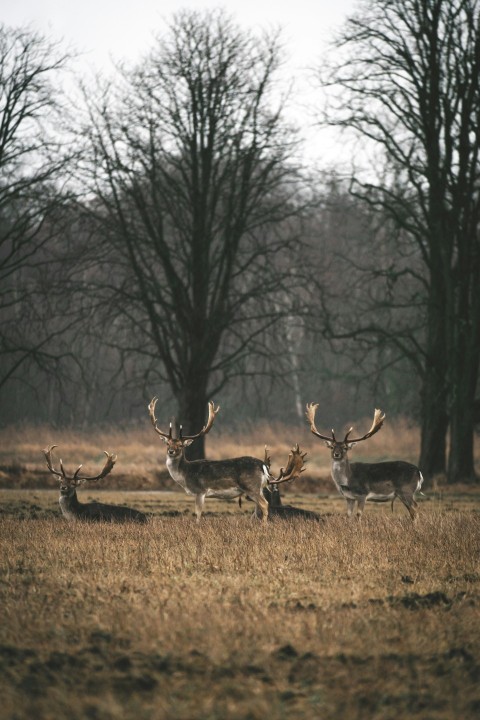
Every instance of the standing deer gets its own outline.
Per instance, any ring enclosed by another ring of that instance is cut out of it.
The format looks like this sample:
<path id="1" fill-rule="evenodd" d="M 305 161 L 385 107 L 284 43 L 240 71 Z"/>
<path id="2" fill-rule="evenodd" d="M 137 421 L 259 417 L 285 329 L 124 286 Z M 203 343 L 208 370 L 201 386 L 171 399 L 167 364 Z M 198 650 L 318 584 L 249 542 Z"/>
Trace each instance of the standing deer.
<path id="1" fill-rule="evenodd" d="M 408 510 L 413 521 L 416 517 L 418 504 L 413 496 L 422 488 L 423 476 L 419 469 L 413 464 L 402 461 L 389 461 L 377 463 L 349 463 L 347 452 L 357 443 L 368 439 L 381 429 L 386 415 L 379 409 L 375 409 L 374 418 L 371 428 L 364 436 L 353 439 L 348 438 L 353 429 L 349 429 L 342 441 L 337 441 L 333 429 L 330 436 L 320 433 L 315 426 L 315 416 L 318 404 L 311 403 L 306 405 L 306 416 L 310 424 L 311 433 L 324 440 L 326 445 L 331 451 L 332 462 L 331 471 L 332 478 L 340 494 L 346 498 L 348 516 L 352 515 L 357 501 L 357 516 L 361 516 L 367 500 L 379 502 L 392 501 L 392 509 L 394 500 L 397 496 Z"/>
<path id="2" fill-rule="evenodd" d="M 180 485 L 187 494 L 195 495 L 195 510 L 198 523 L 200 521 L 206 497 L 231 499 L 247 495 L 255 504 L 255 515 L 267 523 L 269 506 L 262 492 L 268 483 L 275 483 L 293 480 L 300 474 L 303 466 L 303 456 L 297 446 L 290 455 L 286 470 L 282 469 L 277 479 L 272 476 L 266 463 L 256 458 L 247 456 L 222 460 L 198 460 L 188 461 L 185 457 L 184 450 L 196 439 L 208 433 L 220 408 L 215 408 L 214 403 L 210 401 L 208 420 L 202 429 L 195 435 L 184 436 L 180 425 L 179 438 L 172 437 L 172 423 L 170 423 L 169 434 L 165 433 L 158 428 L 155 413 L 155 407 L 158 400 L 155 396 L 147 407 L 153 427 L 167 447 L 166 465 L 172 479 Z"/>
<path id="3" fill-rule="evenodd" d="M 112 471 L 117 457 L 105 451 L 107 459 L 101 472 L 95 476 L 80 476 L 79 473 L 82 466 L 81 464 L 72 476 L 66 474 L 61 458 L 59 471 L 54 468 L 52 460 L 52 450 L 58 446 L 52 445 L 43 450 L 48 468 L 52 474 L 60 479 L 60 492 L 59 503 L 62 513 L 67 520 L 111 521 L 115 522 L 132 521 L 143 523 L 147 522 L 147 516 L 140 511 L 123 506 L 110 505 L 98 502 L 80 503 L 77 497 L 76 488 L 86 482 L 95 482 L 102 479 Z"/>

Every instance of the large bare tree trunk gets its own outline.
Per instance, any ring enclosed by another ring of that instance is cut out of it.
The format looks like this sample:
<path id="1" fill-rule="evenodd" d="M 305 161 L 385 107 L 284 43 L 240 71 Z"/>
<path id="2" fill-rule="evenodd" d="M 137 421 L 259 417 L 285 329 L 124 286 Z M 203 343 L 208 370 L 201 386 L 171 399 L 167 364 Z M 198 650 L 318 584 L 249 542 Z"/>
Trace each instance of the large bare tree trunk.
<path id="1" fill-rule="evenodd" d="M 452 418 L 450 428 L 451 437 L 447 479 L 449 483 L 466 482 L 475 482 L 477 479 L 474 466 L 474 459 L 473 404 L 467 401 L 462 403 L 459 412 L 452 412 Z"/>
<path id="2" fill-rule="evenodd" d="M 427 331 L 422 389 L 422 405 L 421 447 L 419 465 L 426 477 L 446 473 L 446 442 L 449 418 L 447 409 L 448 403 L 448 338 L 445 318 L 447 303 L 447 291 L 442 270 L 442 256 L 432 241 L 433 246 L 430 261 L 430 270 L 429 293 L 427 308 Z M 431 192 L 430 203 L 432 208 L 441 205 Z M 444 242 L 441 227 L 437 227 L 436 236 L 438 242 Z"/>
<path id="3" fill-rule="evenodd" d="M 430 377 L 425 380 L 423 390 L 421 444 L 419 466 L 425 476 L 429 477 L 439 474 L 444 474 L 446 469 L 446 439 L 448 424 L 448 416 L 446 412 L 444 387 L 443 383 L 438 383 L 436 379 Z"/>
<path id="4" fill-rule="evenodd" d="M 184 434 L 188 435 L 198 433 L 205 424 L 207 417 L 207 406 L 208 402 L 206 385 L 205 381 L 200 374 L 196 375 L 192 374 L 183 388 L 178 400 L 179 410 L 179 416 L 178 421 L 182 426 Z M 193 460 L 205 458 L 205 436 L 203 435 L 197 439 L 185 450 L 185 454 L 188 460 Z"/>
<path id="5" fill-rule="evenodd" d="M 458 305 L 459 315 L 463 316 L 457 321 L 457 331 L 452 349 L 451 366 L 453 391 L 450 406 L 450 448 L 447 477 L 449 483 L 464 482 L 474 482 L 478 479 L 475 472 L 474 457 L 475 401 L 480 351 L 480 319 L 478 312 L 480 305 L 478 301 L 472 303 L 470 308 L 468 301 L 462 301 L 462 294 L 478 294 L 478 286 L 475 282 L 474 288 L 463 287 Z"/>

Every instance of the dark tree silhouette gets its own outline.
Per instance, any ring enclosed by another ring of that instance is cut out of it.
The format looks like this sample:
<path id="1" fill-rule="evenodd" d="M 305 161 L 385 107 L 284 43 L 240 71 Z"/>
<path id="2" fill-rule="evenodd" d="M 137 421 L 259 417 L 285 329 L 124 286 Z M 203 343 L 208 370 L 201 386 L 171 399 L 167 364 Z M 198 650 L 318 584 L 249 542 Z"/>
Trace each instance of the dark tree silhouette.
<path id="1" fill-rule="evenodd" d="M 420 465 L 428 475 L 446 470 L 446 433 L 450 422 L 451 447 L 448 464 L 448 479 L 452 482 L 474 478 L 473 449 L 474 413 L 480 353 L 480 243 L 479 239 L 480 57 L 480 14 L 477 0 L 367 0 L 346 24 L 335 45 L 341 54 L 325 72 L 324 84 L 331 87 L 332 107 L 326 121 L 353 131 L 381 150 L 380 164 L 354 179 L 352 192 L 386 215 L 401 233 L 405 243 L 413 243 L 424 267 L 426 335 L 418 351 L 422 381 L 422 435 Z M 386 331 L 370 321 L 366 332 Z M 335 99 L 335 87 L 340 91 Z"/>
<path id="2" fill-rule="evenodd" d="M 60 113 L 60 97 L 56 84 L 67 59 L 56 44 L 31 31 L 0 25 L 0 388 L 23 371 L 23 366 L 31 361 L 42 367 L 55 366 L 59 357 L 53 341 L 72 323 L 66 314 L 61 325 L 45 322 L 45 311 L 51 316 L 51 308 L 40 306 L 39 298 L 45 296 L 42 282 L 48 260 L 47 246 L 58 233 L 61 211 L 65 198 L 58 184 L 65 168 L 66 158 L 57 135 L 55 140 L 54 124 Z"/>
<path id="3" fill-rule="evenodd" d="M 295 261 L 301 251 L 298 233 L 301 179 L 293 160 L 296 145 L 294 132 L 282 120 L 282 99 L 275 106 L 272 95 L 280 56 L 277 36 L 256 37 L 239 30 L 222 11 L 202 13 L 182 12 L 176 15 L 166 37 L 159 39 L 153 51 L 134 70 L 122 69 L 120 81 L 104 87 L 101 94 L 86 93 L 89 115 L 82 132 L 87 141 L 85 158 L 80 168 L 95 197 L 85 206 L 96 222 L 98 244 L 108 256 L 108 276 L 100 290 L 119 324 L 118 342 L 122 349 L 148 355 L 160 381 L 167 381 L 178 403 L 179 418 L 188 432 L 197 432 L 203 425 L 208 402 L 233 375 L 249 372 L 249 357 L 256 352 L 272 358 L 266 335 L 282 317 L 295 315 L 294 290 L 303 283 Z M 195 456 L 204 456 L 203 442 L 194 445 Z"/>

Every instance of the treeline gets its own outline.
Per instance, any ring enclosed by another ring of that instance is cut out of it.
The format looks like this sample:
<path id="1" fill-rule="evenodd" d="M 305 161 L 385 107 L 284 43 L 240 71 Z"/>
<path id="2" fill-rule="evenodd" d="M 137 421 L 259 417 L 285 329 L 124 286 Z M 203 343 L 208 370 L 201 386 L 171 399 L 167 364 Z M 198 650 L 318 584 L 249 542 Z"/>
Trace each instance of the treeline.
<path id="1" fill-rule="evenodd" d="M 82 426 L 111 423 L 145 422 L 147 401 L 158 395 L 157 415 L 177 413 L 188 433 L 203 426 L 208 399 L 217 400 L 235 425 L 262 420 L 298 423 L 307 401 L 320 402 L 317 421 L 329 429 L 372 414 L 373 405 L 422 425 L 421 467 L 424 474 L 447 472 L 450 481 L 474 479 L 473 446 L 480 338 L 478 204 L 479 65 L 476 2 L 369 2 L 368 13 L 348 20 L 325 84 L 340 93 L 322 122 L 339 123 L 382 149 L 376 173 L 357 171 L 347 178 L 301 166 L 296 130 L 287 122 L 276 84 L 282 55 L 278 34 L 246 34 L 223 12 L 180 12 L 136 67 L 119 66 L 114 77 L 61 92 L 71 60 L 57 45 L 29 30 L 0 26 L 0 421 Z M 451 428 L 451 451 L 447 457 L 447 429 Z"/>

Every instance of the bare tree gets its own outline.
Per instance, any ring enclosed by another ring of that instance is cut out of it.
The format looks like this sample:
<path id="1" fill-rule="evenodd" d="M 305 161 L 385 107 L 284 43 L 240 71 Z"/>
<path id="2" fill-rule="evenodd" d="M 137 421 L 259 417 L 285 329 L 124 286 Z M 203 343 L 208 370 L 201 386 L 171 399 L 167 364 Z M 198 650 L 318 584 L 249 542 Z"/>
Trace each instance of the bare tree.
<path id="1" fill-rule="evenodd" d="M 366 0 L 348 21 L 335 46 L 340 54 L 329 69 L 323 84 L 332 88 L 329 122 L 351 130 L 380 149 L 381 164 L 354 178 L 353 193 L 389 216 L 406 241 L 415 244 L 424 269 L 426 333 L 419 357 L 422 364 L 422 437 L 420 467 L 429 474 L 445 471 L 446 430 L 450 421 L 451 441 L 448 470 L 449 481 L 474 478 L 473 453 L 474 407 L 480 356 L 480 300 L 477 290 L 480 279 L 480 243 L 478 234 L 480 205 L 479 182 L 480 114 L 480 26 L 479 3 L 475 0 Z M 340 90 L 335 100 L 334 87 Z"/>
<path id="2" fill-rule="evenodd" d="M 423 341 L 425 333 L 425 275 L 416 245 L 405 241 L 404 234 L 380 208 L 372 208 L 349 192 L 349 179 L 331 178 L 325 189 L 321 210 L 318 218 L 317 247 L 310 261 L 322 267 L 322 281 L 316 296 L 317 317 L 312 319 L 312 326 L 329 344 L 322 350 L 331 353 L 325 359 L 326 366 L 345 392 L 350 384 L 355 394 L 346 403 L 337 396 L 333 409 L 339 419 L 356 406 L 356 398 L 365 404 L 361 412 L 367 413 L 372 395 L 392 413 L 419 417 L 419 393 L 424 364 Z"/>
<path id="3" fill-rule="evenodd" d="M 45 324 L 38 300 L 43 291 L 39 286 L 50 258 L 47 246 L 59 231 L 60 211 L 65 199 L 60 186 L 60 179 L 65 167 L 66 157 L 54 132 L 60 109 L 58 88 L 60 71 L 65 67 L 67 56 L 61 53 L 58 46 L 32 31 L 0 25 L 0 314 L 0 388 L 13 378 L 28 360 L 44 366 L 58 361 L 54 340 L 70 325 L 71 319 L 65 317 L 61 327 Z"/>
<path id="4" fill-rule="evenodd" d="M 265 337 L 283 315 L 291 317 L 296 307 L 291 297 L 301 281 L 299 270 L 293 271 L 302 248 L 299 241 L 300 175 L 294 163 L 295 134 L 282 120 L 282 99 L 273 100 L 274 80 L 280 57 L 278 36 L 254 37 L 240 30 L 221 10 L 203 13 L 181 12 L 175 16 L 168 33 L 137 68 L 122 71 L 120 80 L 105 87 L 101 95 L 88 92 L 88 119 L 82 131 L 88 142 L 81 168 L 95 199 L 86 206 L 98 224 L 97 241 L 108 257 L 108 277 L 102 277 L 100 292 L 116 318 L 120 347 L 149 357 L 159 380 L 169 383 L 188 432 L 203 425 L 205 406 L 234 375 L 248 371 L 249 358 L 255 352 L 272 357 Z M 194 456 L 204 455 L 203 437 Z M 281 353 L 276 353 L 275 362 L 281 362 Z"/>

